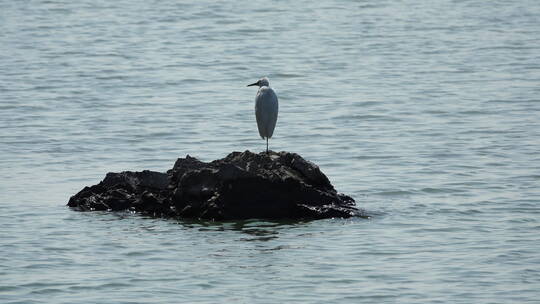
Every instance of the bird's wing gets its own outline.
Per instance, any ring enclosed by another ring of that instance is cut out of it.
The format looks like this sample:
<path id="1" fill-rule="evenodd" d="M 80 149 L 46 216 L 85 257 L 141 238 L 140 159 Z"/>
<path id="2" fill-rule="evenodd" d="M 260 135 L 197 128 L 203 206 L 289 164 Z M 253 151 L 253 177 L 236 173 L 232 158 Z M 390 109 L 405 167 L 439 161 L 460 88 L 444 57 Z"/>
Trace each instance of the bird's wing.
<path id="1" fill-rule="evenodd" d="M 272 137 L 277 122 L 278 112 L 278 100 L 277 96 L 271 87 L 266 94 L 268 94 L 268 98 L 269 102 L 267 104 L 270 115 L 269 121 L 267 123 L 267 129 L 268 137 Z"/>

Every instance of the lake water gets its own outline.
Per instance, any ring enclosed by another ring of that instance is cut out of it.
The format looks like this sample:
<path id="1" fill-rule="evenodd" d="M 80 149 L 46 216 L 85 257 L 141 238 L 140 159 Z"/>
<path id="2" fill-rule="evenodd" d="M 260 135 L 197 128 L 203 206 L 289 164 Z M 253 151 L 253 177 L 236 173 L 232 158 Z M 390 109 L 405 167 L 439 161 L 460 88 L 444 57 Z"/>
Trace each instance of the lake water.
<path id="1" fill-rule="evenodd" d="M 539 303 L 540 290 L 540 1 L 524 1 L 309 1 L 220 1 L 0 1 L 0 303 L 413 303 Z M 296 152 L 319 165 L 338 190 L 354 197 L 372 218 L 338 219 L 303 222 L 266 222 L 256 221 L 217 223 L 155 219 L 132 214 L 79 213 L 64 207 L 69 197 L 87 185 L 98 183 L 108 171 L 153 169 L 161 172 L 171 168 L 176 158 L 189 154 L 208 162 L 234 151 L 263 151 L 266 143 L 258 137 L 253 108 L 256 89 L 246 85 L 267 74 L 280 99 L 280 114 L 270 149 Z"/>

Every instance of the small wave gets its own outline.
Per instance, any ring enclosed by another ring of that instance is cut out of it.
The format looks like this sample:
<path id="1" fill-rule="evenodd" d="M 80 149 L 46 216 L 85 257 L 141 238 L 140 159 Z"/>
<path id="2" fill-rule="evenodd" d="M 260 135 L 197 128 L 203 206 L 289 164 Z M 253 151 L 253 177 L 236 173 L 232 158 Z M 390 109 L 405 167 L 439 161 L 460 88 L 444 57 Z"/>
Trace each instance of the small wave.
<path id="1" fill-rule="evenodd" d="M 384 155 L 360 155 L 362 156 L 357 156 L 353 157 L 353 159 L 360 160 L 380 159 L 396 159 L 400 158 L 400 156 Z"/>
<path id="2" fill-rule="evenodd" d="M 126 287 L 130 287 L 131 286 L 130 284 L 115 282 L 110 282 L 112 283 L 107 283 L 100 285 L 99 285 L 93 288 L 99 289 L 112 288 Z"/>
<path id="3" fill-rule="evenodd" d="M 276 78 L 297 78 L 304 77 L 304 75 L 291 73 L 278 73 L 271 75 Z"/>
<path id="4" fill-rule="evenodd" d="M 44 289 L 40 289 L 31 291 L 30 294 L 35 294 L 44 295 L 56 293 L 63 293 L 64 291 L 63 289 L 55 288 L 46 288 Z"/>
<path id="5" fill-rule="evenodd" d="M 389 191 L 385 191 L 373 193 L 372 195 L 385 196 L 395 196 L 410 195 L 414 194 L 414 192 L 405 190 L 393 190 Z"/>
<path id="6" fill-rule="evenodd" d="M 444 188 L 434 188 L 428 187 L 420 190 L 421 192 L 430 193 L 458 193 L 465 192 L 465 190 L 454 189 Z"/>
<path id="7" fill-rule="evenodd" d="M 386 121 L 390 121 L 394 122 L 403 121 L 400 119 L 395 117 L 384 115 L 343 115 L 335 117 L 332 119 L 341 120 L 369 120 Z"/>

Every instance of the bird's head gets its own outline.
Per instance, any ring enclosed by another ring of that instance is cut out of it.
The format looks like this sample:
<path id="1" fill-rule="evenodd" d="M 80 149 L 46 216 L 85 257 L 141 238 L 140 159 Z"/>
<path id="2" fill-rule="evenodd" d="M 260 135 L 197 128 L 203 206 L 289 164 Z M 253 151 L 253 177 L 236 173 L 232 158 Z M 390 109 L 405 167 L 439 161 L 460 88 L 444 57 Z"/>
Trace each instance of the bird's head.
<path id="1" fill-rule="evenodd" d="M 269 79 L 266 77 L 264 77 L 260 79 L 256 82 L 248 85 L 246 86 L 258 86 L 260 87 L 265 86 L 269 86 Z"/>

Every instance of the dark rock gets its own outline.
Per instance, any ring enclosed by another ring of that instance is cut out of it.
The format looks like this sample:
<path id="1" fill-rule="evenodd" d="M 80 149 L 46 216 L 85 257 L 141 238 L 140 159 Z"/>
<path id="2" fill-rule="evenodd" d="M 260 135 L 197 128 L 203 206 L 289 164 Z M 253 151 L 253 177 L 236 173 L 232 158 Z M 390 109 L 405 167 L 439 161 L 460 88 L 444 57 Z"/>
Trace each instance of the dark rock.
<path id="1" fill-rule="evenodd" d="M 313 219 L 337 217 L 348 217 L 360 215 L 352 198 L 342 194 L 338 194 L 328 179 L 316 165 L 304 159 L 299 154 L 284 152 L 256 153 L 246 152 L 232 152 L 225 158 L 206 163 L 189 156 L 177 160 L 173 168 L 166 173 L 149 171 L 135 172 L 108 173 L 103 181 L 91 187 L 86 187 L 70 199 L 68 205 L 82 211 L 103 210 L 115 211 L 130 210 L 157 216 L 222 220 L 255 218 L 272 219 Z"/>

